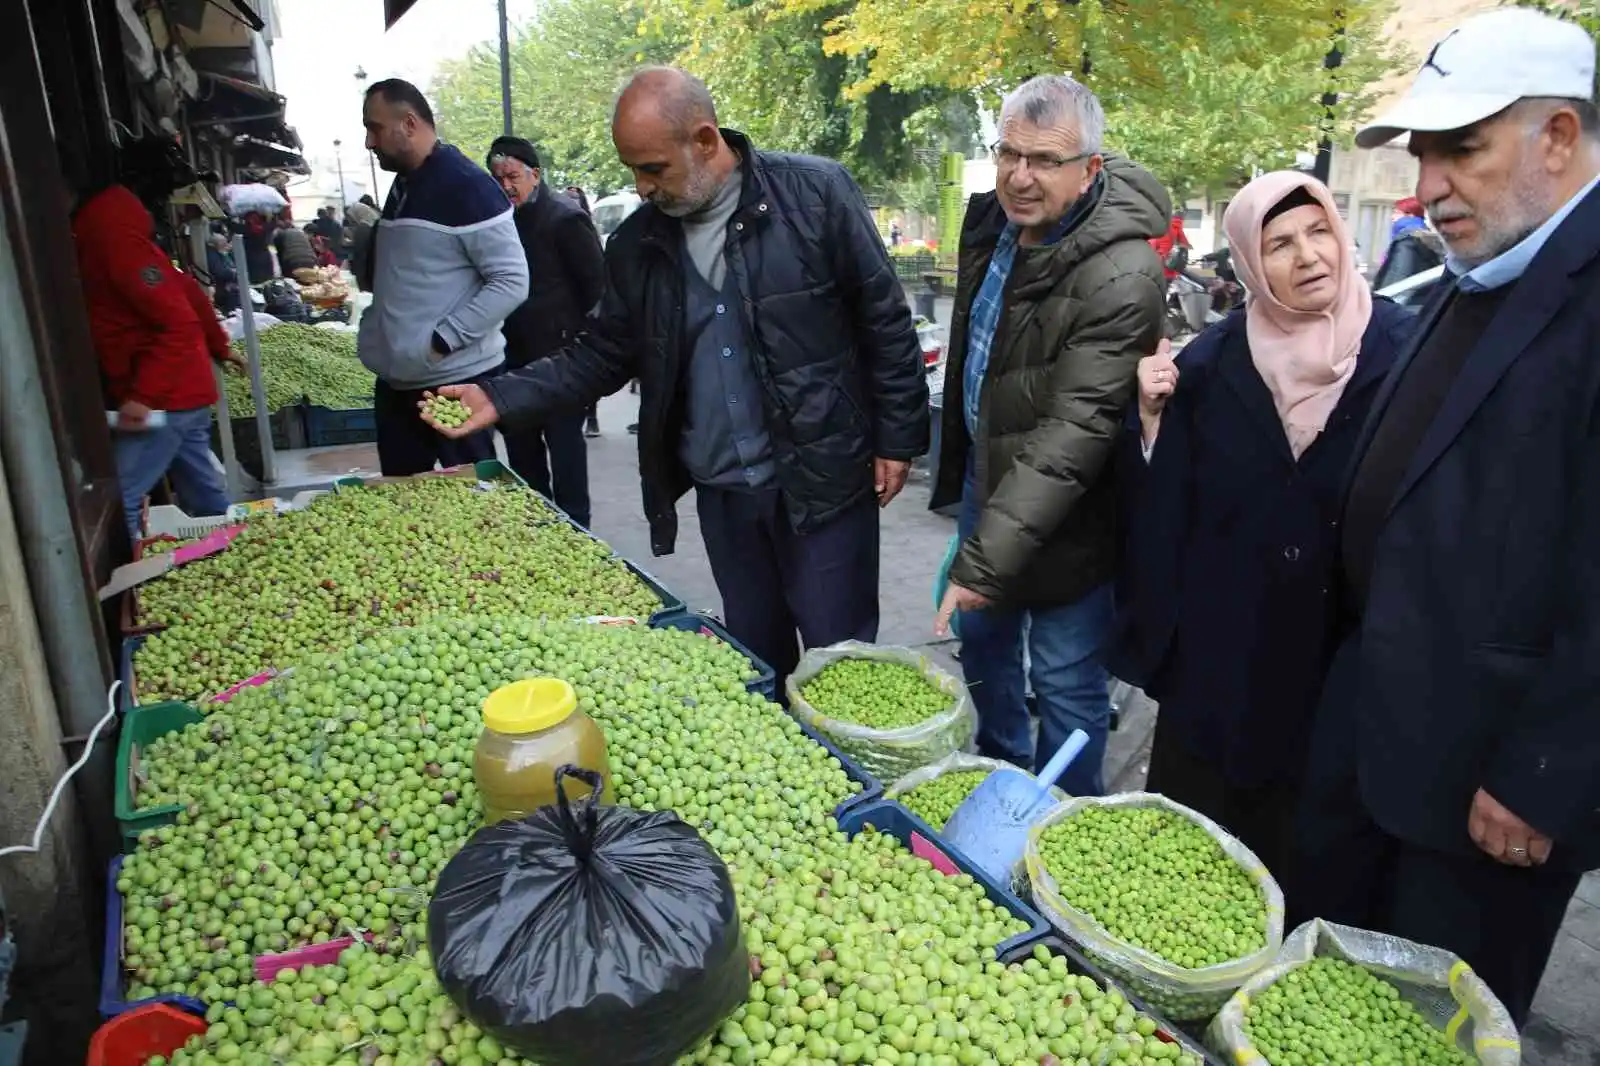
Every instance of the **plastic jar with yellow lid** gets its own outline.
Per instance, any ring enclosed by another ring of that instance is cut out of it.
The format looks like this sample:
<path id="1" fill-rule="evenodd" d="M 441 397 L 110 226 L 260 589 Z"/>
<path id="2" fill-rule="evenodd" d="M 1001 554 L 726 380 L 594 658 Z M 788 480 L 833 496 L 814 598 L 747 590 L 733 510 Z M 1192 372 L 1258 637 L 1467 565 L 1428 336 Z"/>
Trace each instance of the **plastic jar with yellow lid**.
<path id="1" fill-rule="evenodd" d="M 475 747 L 475 777 L 485 808 L 485 824 L 523 817 L 537 808 L 555 803 L 555 770 L 568 763 L 600 773 L 604 779 L 601 802 L 615 803 L 604 732 L 578 708 L 576 695 L 570 684 L 558 678 L 540 677 L 513 682 L 492 692 L 484 701 L 482 711 L 484 727 Z M 569 800 L 588 794 L 581 784 L 569 778 L 567 786 Z"/>

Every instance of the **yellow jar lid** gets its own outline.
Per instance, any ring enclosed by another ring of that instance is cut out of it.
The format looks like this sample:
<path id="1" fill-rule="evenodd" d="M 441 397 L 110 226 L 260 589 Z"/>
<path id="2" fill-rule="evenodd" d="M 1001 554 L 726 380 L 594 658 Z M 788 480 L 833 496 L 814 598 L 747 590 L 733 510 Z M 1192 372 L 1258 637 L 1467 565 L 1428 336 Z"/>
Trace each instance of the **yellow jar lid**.
<path id="1" fill-rule="evenodd" d="M 482 708 L 485 727 L 500 733 L 516 735 L 531 733 L 550 728 L 566 720 L 577 707 L 576 695 L 570 683 L 558 678 L 538 677 L 517 681 L 498 688 L 485 699 Z"/>

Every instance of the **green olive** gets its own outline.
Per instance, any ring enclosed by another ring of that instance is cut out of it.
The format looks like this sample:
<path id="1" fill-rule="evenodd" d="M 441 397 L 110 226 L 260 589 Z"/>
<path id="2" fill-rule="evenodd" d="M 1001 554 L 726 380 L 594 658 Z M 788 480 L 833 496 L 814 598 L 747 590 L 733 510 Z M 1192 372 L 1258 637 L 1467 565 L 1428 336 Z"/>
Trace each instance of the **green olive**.
<path id="1" fill-rule="evenodd" d="M 1369 1063 L 1378 1066 L 1468 1066 L 1477 1060 L 1452 1045 L 1441 1031 L 1434 1029 L 1394 985 L 1360 966 L 1332 957 L 1319 957 L 1285 974 L 1252 999 L 1245 1013 L 1243 1031 L 1270 1066 L 1285 1066 L 1298 1062 Z"/>

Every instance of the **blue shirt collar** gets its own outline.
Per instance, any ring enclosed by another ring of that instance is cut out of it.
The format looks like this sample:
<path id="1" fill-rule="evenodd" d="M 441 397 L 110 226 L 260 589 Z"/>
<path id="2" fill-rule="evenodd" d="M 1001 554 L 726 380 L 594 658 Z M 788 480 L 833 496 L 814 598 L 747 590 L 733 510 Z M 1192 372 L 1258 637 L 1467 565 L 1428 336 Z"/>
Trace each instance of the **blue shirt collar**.
<path id="1" fill-rule="evenodd" d="M 1513 283 L 1520 279 L 1533 260 L 1564 221 L 1600 182 L 1600 175 L 1588 183 L 1543 224 L 1511 249 L 1469 271 L 1463 273 L 1461 264 L 1447 254 L 1446 265 L 1451 274 L 1459 276 L 1458 286 L 1464 291 L 1473 292 L 1490 291 Z"/>

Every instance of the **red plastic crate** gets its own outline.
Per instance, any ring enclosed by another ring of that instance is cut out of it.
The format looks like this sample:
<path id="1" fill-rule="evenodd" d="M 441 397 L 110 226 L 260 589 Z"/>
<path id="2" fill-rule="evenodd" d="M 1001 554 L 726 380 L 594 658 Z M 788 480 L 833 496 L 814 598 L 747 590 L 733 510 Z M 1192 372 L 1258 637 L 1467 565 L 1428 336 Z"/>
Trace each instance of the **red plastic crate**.
<path id="1" fill-rule="evenodd" d="M 132 1010 L 103 1024 L 92 1038 L 85 1066 L 143 1066 L 152 1055 L 168 1055 L 184 1046 L 191 1037 L 205 1034 L 208 1025 L 202 1017 L 166 1004 L 154 1004 Z"/>

